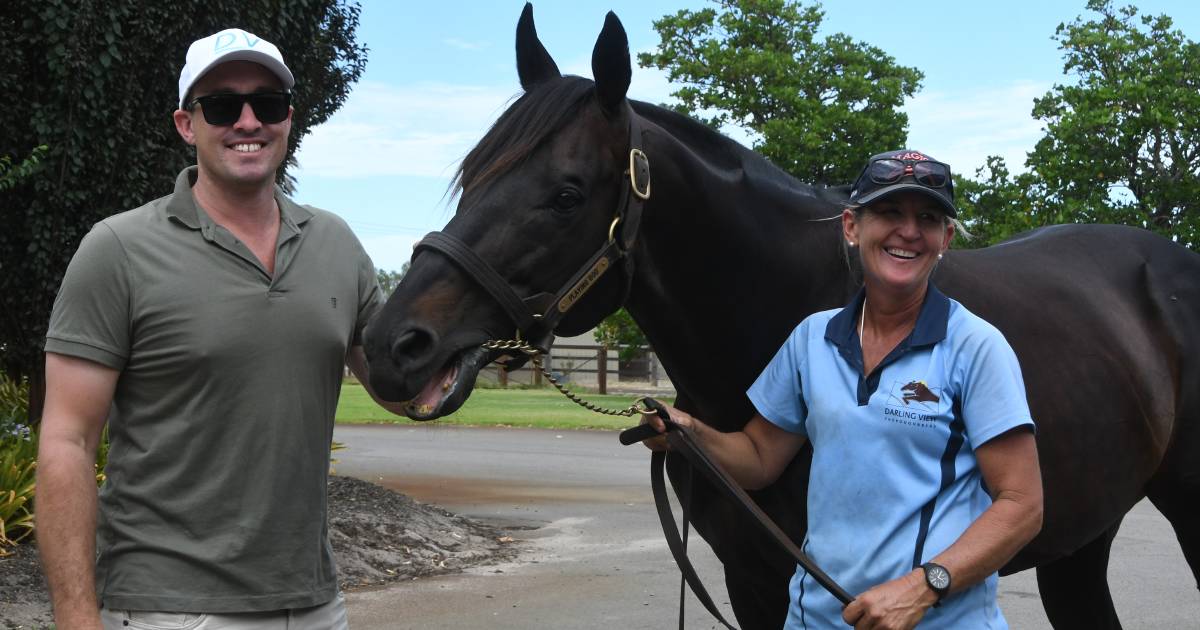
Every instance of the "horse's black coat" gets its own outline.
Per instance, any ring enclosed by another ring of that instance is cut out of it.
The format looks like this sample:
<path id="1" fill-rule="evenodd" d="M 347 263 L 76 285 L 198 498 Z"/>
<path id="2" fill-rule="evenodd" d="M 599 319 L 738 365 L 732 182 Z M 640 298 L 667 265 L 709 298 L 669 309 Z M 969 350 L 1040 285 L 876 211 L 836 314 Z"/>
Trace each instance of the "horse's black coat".
<path id="1" fill-rule="evenodd" d="M 588 80 L 561 76 L 535 34 L 528 5 L 518 28 L 518 67 L 526 93 L 506 112 L 463 164 L 460 208 L 445 229 L 469 244 L 523 295 L 558 288 L 606 237 L 627 162 L 629 115 L 642 117 L 653 185 L 633 255 L 632 291 L 626 306 L 647 335 L 679 392 L 678 405 L 723 430 L 738 430 L 754 412 L 744 392 L 798 321 L 816 311 L 843 306 L 856 288 L 855 262 L 842 248 L 838 215 L 845 201 L 845 190 L 816 188 L 797 182 L 752 152 L 685 117 L 645 103 L 615 108 L 613 94 L 624 96 L 630 65 L 623 31 L 611 13 L 594 52 L 595 91 Z M 1200 256 L 1143 229 L 1077 224 L 1041 229 L 984 250 L 949 252 L 934 276 L 940 289 L 1001 329 L 1019 356 L 1038 433 L 1046 505 L 1043 532 L 1003 569 L 1007 573 L 1037 566 L 1043 603 L 1055 628 L 1118 628 L 1105 577 L 1109 544 L 1125 512 L 1147 495 L 1173 524 L 1194 574 L 1200 567 Z M 372 384 L 388 398 L 430 396 L 427 382 L 455 382 L 428 416 L 449 414 L 465 399 L 482 360 L 474 350 L 485 340 L 512 338 L 514 329 L 502 310 L 452 263 L 437 254 L 422 254 L 367 333 Z M 689 500 L 694 524 L 725 564 L 727 587 L 739 621 L 744 628 L 782 628 L 792 564 L 766 541 L 740 534 L 752 530 L 737 511 L 700 483 Z M 753 496 L 796 541 L 802 539 L 809 453 L 802 453 L 777 483 Z M 570 314 L 560 329 L 585 330 L 618 306 L 623 271 L 610 271 Z"/>

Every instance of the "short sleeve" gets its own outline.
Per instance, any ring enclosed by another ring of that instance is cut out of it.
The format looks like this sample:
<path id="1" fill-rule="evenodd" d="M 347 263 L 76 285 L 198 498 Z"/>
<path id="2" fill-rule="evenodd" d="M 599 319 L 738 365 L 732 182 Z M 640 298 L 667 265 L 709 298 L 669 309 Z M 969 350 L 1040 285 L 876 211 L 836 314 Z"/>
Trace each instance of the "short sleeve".
<path id="1" fill-rule="evenodd" d="M 966 425 L 967 436 L 974 448 L 1016 427 L 1027 425 L 1033 428 L 1034 423 L 1029 409 L 1021 370 L 1015 353 L 999 331 L 990 325 L 970 336 L 970 342 L 964 345 L 966 362 L 962 375 L 961 394 L 962 416 Z"/>
<path id="2" fill-rule="evenodd" d="M 359 268 L 359 276 L 358 280 L 359 294 L 358 313 L 353 336 L 351 346 L 359 346 L 363 344 L 362 336 L 364 328 L 370 319 L 382 306 L 383 298 L 379 285 L 376 270 L 368 255 L 362 250 Z"/>
<path id="3" fill-rule="evenodd" d="M 804 425 L 807 415 L 802 389 L 801 374 L 806 358 L 807 320 L 795 328 L 787 340 L 748 390 L 747 394 L 759 414 L 770 422 L 791 433 L 806 434 Z"/>
<path id="4" fill-rule="evenodd" d="M 117 236 L 108 225 L 101 221 L 85 236 L 68 266 L 53 307 L 46 337 L 45 351 L 90 360 L 118 370 L 123 368 L 130 355 L 131 341 L 130 285 L 125 253 Z"/>

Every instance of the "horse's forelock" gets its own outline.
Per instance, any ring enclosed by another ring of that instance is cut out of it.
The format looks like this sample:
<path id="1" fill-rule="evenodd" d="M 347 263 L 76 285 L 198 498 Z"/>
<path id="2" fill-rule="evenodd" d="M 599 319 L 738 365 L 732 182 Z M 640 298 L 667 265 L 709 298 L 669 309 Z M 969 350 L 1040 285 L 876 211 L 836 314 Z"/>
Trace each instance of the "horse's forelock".
<path id="1" fill-rule="evenodd" d="M 520 97 L 496 121 L 488 132 L 464 159 L 451 184 L 455 192 L 459 194 L 504 174 L 519 164 L 549 137 L 575 118 L 578 111 L 595 87 L 593 81 L 575 76 L 569 76 L 540 84 Z"/>

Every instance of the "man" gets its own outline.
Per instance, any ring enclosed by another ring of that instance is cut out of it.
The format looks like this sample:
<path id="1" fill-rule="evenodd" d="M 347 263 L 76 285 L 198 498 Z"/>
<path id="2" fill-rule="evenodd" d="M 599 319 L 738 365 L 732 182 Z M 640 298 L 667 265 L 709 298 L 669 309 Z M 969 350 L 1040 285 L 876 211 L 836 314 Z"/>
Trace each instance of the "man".
<path id="1" fill-rule="evenodd" d="M 179 79 L 179 108 L 172 117 L 180 137 L 196 148 L 197 164 L 181 172 L 172 194 L 98 223 L 83 240 L 68 269 L 53 310 L 46 343 L 47 396 L 40 438 L 37 511 L 39 544 L 59 628 L 346 628 L 344 604 L 338 592 L 326 521 L 326 488 L 333 423 L 344 363 L 367 384 L 360 332 L 380 300 L 372 263 L 344 222 L 327 212 L 295 204 L 274 186 L 276 172 L 285 157 L 293 112 L 290 101 L 294 80 L 276 46 L 240 29 L 228 29 L 192 43 Z M 93 462 L 105 422 L 111 442 L 105 482 L 97 500 Z"/>

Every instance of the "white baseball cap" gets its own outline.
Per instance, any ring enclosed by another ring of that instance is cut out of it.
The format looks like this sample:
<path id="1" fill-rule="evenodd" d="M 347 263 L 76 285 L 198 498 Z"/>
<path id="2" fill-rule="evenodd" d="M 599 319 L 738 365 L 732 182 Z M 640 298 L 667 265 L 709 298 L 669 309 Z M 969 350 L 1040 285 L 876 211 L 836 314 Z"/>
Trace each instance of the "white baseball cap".
<path id="1" fill-rule="evenodd" d="M 188 50 L 185 63 L 179 78 L 179 107 L 184 109 L 184 101 L 191 87 L 207 72 L 217 65 L 228 61 L 243 60 L 258 63 L 273 72 L 282 81 L 284 89 L 289 90 L 294 86 L 294 77 L 285 64 L 278 48 L 273 44 L 241 29 L 231 28 L 216 33 L 192 43 Z"/>

